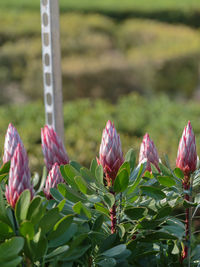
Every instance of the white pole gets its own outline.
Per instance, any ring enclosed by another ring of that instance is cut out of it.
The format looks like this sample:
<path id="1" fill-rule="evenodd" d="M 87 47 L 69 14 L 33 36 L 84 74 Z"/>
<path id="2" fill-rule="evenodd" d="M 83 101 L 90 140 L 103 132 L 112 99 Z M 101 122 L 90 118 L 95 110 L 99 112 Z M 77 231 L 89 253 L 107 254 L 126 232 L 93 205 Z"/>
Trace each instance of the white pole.
<path id="1" fill-rule="evenodd" d="M 42 44 L 42 50 L 43 72 L 44 92 L 45 114 L 46 124 L 53 127 L 54 129 L 61 138 L 64 139 L 64 127 L 62 102 L 62 89 L 61 66 L 60 39 L 59 9 L 59 0 L 40 0 L 41 14 L 41 22 Z"/>

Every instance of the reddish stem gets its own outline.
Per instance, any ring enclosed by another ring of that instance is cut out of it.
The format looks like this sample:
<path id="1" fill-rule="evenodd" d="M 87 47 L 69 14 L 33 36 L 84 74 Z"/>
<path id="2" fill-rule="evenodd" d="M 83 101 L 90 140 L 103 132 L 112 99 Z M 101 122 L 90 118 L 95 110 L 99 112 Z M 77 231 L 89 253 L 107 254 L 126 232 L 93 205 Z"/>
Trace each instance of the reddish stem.
<path id="1" fill-rule="evenodd" d="M 116 222 L 117 224 L 116 215 L 116 205 L 114 202 L 114 204 L 110 210 L 110 214 L 111 226 L 111 232 L 112 234 L 116 232 Z M 113 185 L 114 181 L 113 177 L 112 179 L 107 173 L 106 178 L 107 182 L 107 186 L 110 187 Z M 115 197 L 115 193 L 110 189 L 110 193 L 114 195 Z"/>
<path id="2" fill-rule="evenodd" d="M 111 232 L 112 234 L 115 233 L 116 229 L 116 205 L 115 203 L 111 209 L 110 210 L 111 227 Z"/>
<path id="3" fill-rule="evenodd" d="M 187 258 L 188 256 L 188 243 L 190 239 L 190 229 L 189 212 L 190 214 L 189 209 L 190 208 L 186 208 L 185 223 L 185 244 L 182 253 L 181 258 L 181 262 L 182 264 L 183 260 Z M 183 185 L 183 189 L 188 191 L 190 188 L 190 177 L 187 175 L 184 176 Z M 190 198 L 189 194 L 185 194 L 184 199 L 188 201 L 190 200 Z"/>

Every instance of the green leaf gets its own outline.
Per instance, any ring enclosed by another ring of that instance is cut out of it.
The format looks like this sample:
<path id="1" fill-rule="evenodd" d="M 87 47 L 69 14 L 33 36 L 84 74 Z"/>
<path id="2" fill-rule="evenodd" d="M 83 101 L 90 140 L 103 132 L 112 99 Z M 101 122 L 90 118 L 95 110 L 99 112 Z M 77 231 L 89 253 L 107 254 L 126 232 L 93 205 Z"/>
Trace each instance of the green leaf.
<path id="1" fill-rule="evenodd" d="M 163 218 L 170 215 L 172 210 L 173 209 L 169 206 L 164 206 L 166 207 L 162 207 L 162 208 L 158 210 L 158 212 L 155 217 L 155 220 Z"/>
<path id="2" fill-rule="evenodd" d="M 104 214 L 103 216 L 102 214 L 98 216 L 94 222 L 93 227 L 92 225 L 92 230 L 95 231 L 96 231 L 100 230 L 102 225 L 104 221 Z"/>
<path id="3" fill-rule="evenodd" d="M 153 229 L 162 224 L 162 220 L 157 220 L 149 219 L 151 220 L 143 219 L 138 225 L 139 228 L 148 229 L 146 230 L 151 229 Z"/>
<path id="4" fill-rule="evenodd" d="M 5 241 L 5 242 L 0 245 L 0 263 L 4 263 L 17 256 L 18 254 L 22 249 L 24 245 L 24 239 L 21 237 L 14 237 L 10 239 Z M 2 264 L 1 266 L 3 266 Z"/>
<path id="5" fill-rule="evenodd" d="M 64 233 L 69 227 L 71 224 L 73 220 L 74 215 L 70 214 L 72 215 L 67 215 L 58 221 L 55 225 L 53 229 L 53 231 L 48 237 L 48 239 L 53 239 L 58 237 Z"/>
<path id="6" fill-rule="evenodd" d="M 81 174 L 85 181 L 89 183 L 92 182 L 96 181 L 93 179 L 95 178 L 93 174 L 92 174 L 90 170 L 84 167 L 82 167 L 80 171 Z"/>
<path id="7" fill-rule="evenodd" d="M 58 188 L 50 188 L 50 193 L 53 198 L 59 202 L 63 200 L 64 199 L 62 195 L 63 194 L 59 194 L 61 193 L 56 189 Z"/>
<path id="8" fill-rule="evenodd" d="M 61 165 L 60 168 L 61 173 L 65 181 L 74 188 L 78 189 L 78 188 L 74 180 L 75 175 L 76 176 L 79 176 L 80 174 L 80 172 L 79 172 L 73 167 L 69 164 L 65 165 Z"/>
<path id="9" fill-rule="evenodd" d="M 193 207 L 195 207 L 199 204 L 191 202 L 186 200 L 185 198 L 183 202 L 183 207 L 188 208 Z"/>
<path id="10" fill-rule="evenodd" d="M 71 249 L 70 251 L 71 247 L 70 248 L 62 257 L 63 260 L 72 261 L 74 261 L 83 256 L 86 252 L 91 246 L 92 245 L 87 245 L 83 247 L 79 247 L 75 248 L 72 252 Z"/>
<path id="11" fill-rule="evenodd" d="M 155 187 L 151 186 L 140 186 L 140 188 L 143 194 L 148 195 L 148 196 L 157 200 L 160 200 L 165 198 L 166 196 L 164 192 L 163 192 L 159 189 Z"/>
<path id="12" fill-rule="evenodd" d="M 18 200 L 17 201 L 15 208 L 15 213 L 17 221 L 20 223 L 24 220 L 26 219 L 31 198 L 30 190 L 26 189 L 28 190 L 23 191 L 20 196 Z"/>
<path id="13" fill-rule="evenodd" d="M 50 240 L 49 245 L 49 247 L 57 247 L 65 244 L 74 236 L 78 229 L 78 228 L 77 224 L 73 223 L 72 223 L 66 231 L 62 233 L 62 235 L 52 240 Z"/>
<path id="14" fill-rule="evenodd" d="M 136 156 L 134 151 L 132 148 L 126 153 L 125 157 L 125 161 L 129 162 L 130 163 L 130 167 L 132 171 L 133 170 L 135 166 L 136 160 Z"/>
<path id="15" fill-rule="evenodd" d="M 103 185 L 103 180 L 104 174 L 102 165 L 98 165 L 95 172 L 95 176 L 98 183 Z"/>
<path id="16" fill-rule="evenodd" d="M 104 194 L 104 200 L 106 203 L 108 207 L 108 208 L 112 208 L 112 206 L 113 206 L 115 202 L 115 198 L 113 194 L 109 193 L 105 193 L 107 194 Z"/>
<path id="17" fill-rule="evenodd" d="M 27 220 L 31 221 L 33 224 L 37 224 L 43 216 L 45 212 L 47 203 L 48 202 L 44 203 L 46 201 L 39 196 L 36 196 L 31 202 L 29 206 L 27 216 Z"/>
<path id="18" fill-rule="evenodd" d="M 32 240 L 34 236 L 35 233 L 34 228 L 33 222 L 32 224 L 30 221 L 29 221 L 25 221 L 20 225 L 20 229 L 19 230 L 22 236 L 25 236 L 23 237 L 30 239 L 28 240 Z"/>
<path id="19" fill-rule="evenodd" d="M 96 159 L 93 159 L 91 162 L 90 166 L 90 170 L 93 175 L 95 176 L 96 172 L 96 168 L 98 167 L 98 163 L 97 163 Z"/>
<path id="20" fill-rule="evenodd" d="M 156 168 L 154 164 L 151 163 L 151 170 L 153 174 L 159 174 L 159 172 L 157 168 Z"/>
<path id="21" fill-rule="evenodd" d="M 76 176 L 74 179 L 80 191 L 84 194 L 90 195 L 94 193 L 88 188 L 88 185 L 84 179 L 80 176 Z"/>
<path id="22" fill-rule="evenodd" d="M 158 176 L 156 177 L 160 184 L 167 187 L 171 187 L 175 185 L 176 183 L 172 177 L 166 176 Z"/>
<path id="23" fill-rule="evenodd" d="M 171 173 L 170 168 L 169 170 L 166 166 L 159 162 L 159 167 L 163 175 L 167 176 L 171 176 Z"/>
<path id="24" fill-rule="evenodd" d="M 10 261 L 4 262 L 0 262 L 0 264 L 4 264 L 2 265 L 0 266 L 7 267 L 15 267 L 19 266 L 20 262 L 21 264 L 22 258 L 21 256 L 17 256 L 13 259 L 8 260 Z"/>
<path id="25" fill-rule="evenodd" d="M 130 175 L 130 163 L 126 161 L 120 166 L 120 167 L 118 171 L 117 175 L 124 169 L 126 169 L 128 173 L 129 177 Z"/>
<path id="26" fill-rule="evenodd" d="M 69 185 L 63 184 L 58 184 L 57 188 L 58 188 L 59 191 L 63 196 L 64 197 L 70 201 L 74 202 L 75 203 L 79 201 L 83 201 L 86 200 L 85 196 L 80 194 L 80 193 L 77 192 L 79 191 L 76 191 L 68 186 Z"/>
<path id="27" fill-rule="evenodd" d="M 105 251 L 102 253 L 100 254 L 111 258 L 112 257 L 116 256 L 120 254 L 124 251 L 126 250 L 126 245 L 123 244 L 119 245 L 118 245 L 110 249 Z"/>
<path id="28" fill-rule="evenodd" d="M 112 267 L 116 266 L 116 262 L 117 263 L 115 259 L 113 258 L 106 258 L 102 260 L 97 263 L 99 265 L 97 266 L 108 267 Z"/>
<path id="29" fill-rule="evenodd" d="M 49 258 L 55 257 L 65 252 L 69 249 L 69 246 L 67 245 L 63 246 L 57 248 L 47 255 L 44 257 L 47 259 L 51 259 Z"/>
<path id="30" fill-rule="evenodd" d="M 92 215 L 91 217 L 91 213 L 90 211 L 83 203 L 79 202 L 77 202 L 73 207 L 74 212 L 80 215 L 84 215 L 90 219 L 91 219 Z"/>
<path id="31" fill-rule="evenodd" d="M 10 162 L 11 161 L 7 162 L 1 166 L 0 171 L 0 182 L 6 177 L 8 176 L 10 167 Z"/>
<path id="32" fill-rule="evenodd" d="M 129 180 L 129 175 L 126 169 L 122 169 L 124 170 L 121 170 L 120 174 L 119 172 L 114 182 L 114 190 L 117 194 L 118 193 L 125 191 L 128 186 Z"/>
<path id="33" fill-rule="evenodd" d="M 131 194 L 136 188 L 139 184 L 142 178 L 142 174 L 144 173 L 145 167 L 144 169 L 144 164 L 141 164 L 140 168 L 139 169 L 136 177 L 132 184 L 128 187 L 128 189 L 127 194 Z"/>
<path id="34" fill-rule="evenodd" d="M 5 238 L 9 238 L 14 234 L 12 228 L 7 224 L 1 221 L 0 222 L 0 242 L 4 240 Z"/>
<path id="35" fill-rule="evenodd" d="M 48 211 L 42 218 L 39 223 L 39 229 L 40 227 L 43 234 L 44 234 L 48 232 L 52 229 L 53 229 L 54 225 L 60 220 L 61 216 L 59 213 L 59 209 L 57 207 L 55 208 L 54 208 Z"/>
<path id="36" fill-rule="evenodd" d="M 37 192 L 39 192 L 43 191 L 44 186 L 46 181 L 47 175 L 47 169 L 45 165 L 43 168 L 42 178 L 41 179 L 40 186 Z"/>
<path id="37" fill-rule="evenodd" d="M 184 175 L 181 169 L 179 168 L 175 168 L 174 171 L 174 173 L 178 178 L 183 179 L 184 177 Z"/>
<path id="38" fill-rule="evenodd" d="M 74 170 L 75 168 L 79 173 L 81 168 L 82 168 L 81 164 L 77 163 L 79 162 L 74 161 L 70 161 L 70 164 L 73 168 L 74 166 Z"/>
<path id="39" fill-rule="evenodd" d="M 131 207 L 133 208 L 128 208 L 125 210 L 125 214 L 131 219 L 134 220 L 138 220 L 142 218 L 146 215 L 147 215 L 147 208 L 143 207 Z"/>
<path id="40" fill-rule="evenodd" d="M 42 232 L 40 228 L 39 230 L 34 237 L 33 240 L 28 241 L 29 246 L 31 249 L 31 258 L 35 259 L 34 260 L 34 261 L 43 257 L 46 253 L 47 249 L 47 245 L 48 245 L 46 237 L 42 235 Z"/>
<path id="41" fill-rule="evenodd" d="M 103 204 L 99 202 L 100 203 L 95 203 L 94 205 L 96 210 L 105 215 L 109 217 L 109 213 L 108 209 L 105 208 Z"/>
<path id="42" fill-rule="evenodd" d="M 65 205 L 66 201 L 66 199 L 64 199 L 56 206 L 58 207 L 60 212 L 62 211 Z"/>
<path id="43" fill-rule="evenodd" d="M 145 242 L 152 242 L 150 243 L 158 241 L 160 242 L 162 240 L 177 240 L 177 237 L 176 236 L 165 232 L 157 231 L 156 232 L 149 234 L 148 234 L 143 238 L 140 239 L 140 241 Z"/>
<path id="44" fill-rule="evenodd" d="M 123 238 L 126 232 L 126 230 L 122 224 L 121 224 L 117 226 L 119 230 L 118 232 L 121 239 L 122 238 Z"/>
<path id="45" fill-rule="evenodd" d="M 1 166 L 0 171 L 0 175 L 5 175 L 9 174 L 10 165 L 10 161 L 7 162 Z"/>
<path id="46" fill-rule="evenodd" d="M 101 253 L 105 251 L 106 251 L 114 246 L 116 239 L 117 235 L 114 233 L 115 234 L 110 234 L 103 242 L 99 249 L 99 253 Z"/>
<path id="47" fill-rule="evenodd" d="M 2 191 L 1 189 L 1 185 L 0 187 L 0 220 L 5 223 L 8 223 L 10 225 L 9 219 L 8 219 L 6 211 L 5 204 Z"/>

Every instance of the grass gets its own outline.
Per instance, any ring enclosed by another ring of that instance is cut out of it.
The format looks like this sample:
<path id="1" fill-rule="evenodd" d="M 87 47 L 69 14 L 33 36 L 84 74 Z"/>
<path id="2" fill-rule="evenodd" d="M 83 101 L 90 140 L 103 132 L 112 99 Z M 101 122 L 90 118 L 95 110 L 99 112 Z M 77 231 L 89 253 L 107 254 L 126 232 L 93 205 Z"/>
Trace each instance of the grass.
<path id="1" fill-rule="evenodd" d="M 171 0 L 122 0 L 124 1 L 118 0 L 60 0 L 61 11 L 81 10 L 86 11 L 112 11 L 118 12 L 139 10 L 145 11 L 168 10 L 177 10 L 181 11 L 182 10 L 187 11 L 193 9 L 200 9 L 200 0 L 175 0 L 177 1 Z M 21 10 L 25 9 L 34 10 L 39 10 L 39 0 L 34 0 L 30 1 L 24 0 L 1 0 L 0 5 L 1 8 L 9 9 L 14 10 Z"/>

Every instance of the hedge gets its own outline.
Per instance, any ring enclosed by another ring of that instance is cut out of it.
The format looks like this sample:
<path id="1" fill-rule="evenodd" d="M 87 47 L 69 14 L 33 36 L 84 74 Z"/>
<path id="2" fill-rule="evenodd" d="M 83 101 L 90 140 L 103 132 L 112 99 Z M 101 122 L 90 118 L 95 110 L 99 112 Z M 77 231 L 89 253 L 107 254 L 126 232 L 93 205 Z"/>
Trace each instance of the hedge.
<path id="1" fill-rule="evenodd" d="M 136 91 L 146 94 L 156 93 L 162 91 L 176 95 L 192 96 L 198 83 L 198 73 L 200 38 L 198 31 L 182 26 L 174 26 L 149 20 L 143 20 L 129 19 L 120 24 L 104 16 L 95 14 L 85 15 L 70 13 L 61 16 L 61 38 L 64 99 L 72 99 L 78 97 L 105 97 L 115 101 L 122 94 Z M 1 13 L 0 22 L 2 26 L 0 30 L 0 84 L 2 91 L 1 103 L 12 99 L 14 87 L 19 95 L 26 99 L 36 99 L 43 96 L 41 52 L 40 19 L 39 14 L 26 13 L 11 15 Z"/>
<path id="2" fill-rule="evenodd" d="M 95 13 L 95 12 L 112 17 L 119 20 L 129 17 L 145 18 L 156 19 L 162 21 L 173 23 L 181 23 L 196 27 L 200 26 L 199 18 L 200 10 L 200 4 L 198 0 L 194 0 L 190 1 L 186 0 L 175 0 L 177 1 L 169 0 L 159 0 L 155 1 L 151 0 L 134 0 L 136 1 L 128 0 L 121 1 L 119 0 L 92 0 L 67 0 L 60 0 L 60 8 L 62 13 L 68 12 L 75 11 L 87 13 Z M 24 10 L 35 11 L 39 12 L 39 1 L 35 0 L 31 1 L 21 0 L 16 1 L 14 0 L 3 0 L 0 4 L 0 9 L 10 10 L 19 12 L 19 11 L 23 12 Z"/>

